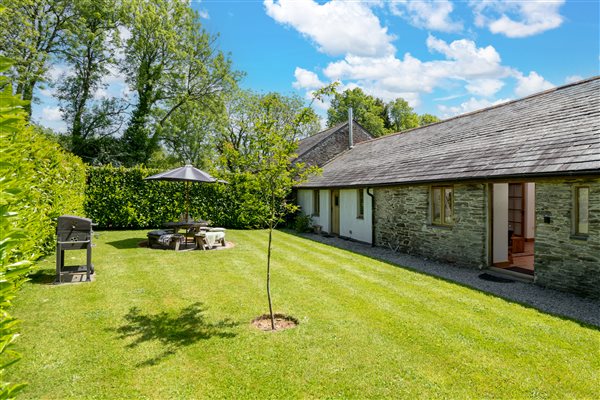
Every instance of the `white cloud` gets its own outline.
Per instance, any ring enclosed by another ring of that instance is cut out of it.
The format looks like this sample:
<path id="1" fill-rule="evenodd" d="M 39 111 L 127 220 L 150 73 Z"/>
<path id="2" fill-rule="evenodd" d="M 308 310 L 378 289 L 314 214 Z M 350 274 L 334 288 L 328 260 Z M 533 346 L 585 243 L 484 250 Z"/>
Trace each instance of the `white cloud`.
<path id="1" fill-rule="evenodd" d="M 580 81 L 584 79 L 585 78 L 579 75 L 570 75 L 565 78 L 565 83 L 567 84 L 576 82 Z"/>
<path id="2" fill-rule="evenodd" d="M 42 109 L 42 122 L 51 122 L 58 121 L 62 120 L 62 114 L 59 107 L 51 107 L 47 106 Z"/>
<path id="3" fill-rule="evenodd" d="M 400 0 L 390 2 L 390 9 L 393 14 L 405 18 L 414 26 L 421 28 L 445 32 L 457 32 L 462 30 L 463 26 L 461 22 L 453 21 L 450 16 L 453 10 L 453 4 L 448 0 Z"/>
<path id="4" fill-rule="evenodd" d="M 296 80 L 292 85 L 296 88 L 301 89 L 316 89 L 324 86 L 324 84 L 319 78 L 317 74 L 311 71 L 298 67 L 297 66 L 294 73 Z"/>
<path id="5" fill-rule="evenodd" d="M 382 97 L 395 98 L 402 94 L 411 99 L 414 105 L 419 102 L 418 94 L 431 92 L 448 80 L 456 80 L 466 83 L 468 89 L 471 93 L 486 96 L 492 96 L 504 85 L 500 79 L 510 76 L 512 72 L 509 68 L 502 66 L 500 56 L 492 46 L 478 48 L 474 42 L 462 39 L 449 43 L 431 36 L 427 39 L 427 44 L 430 50 L 446 56 L 442 60 L 422 61 L 407 53 L 400 59 L 391 55 L 379 58 L 348 55 L 342 60 L 330 63 L 322 72 L 331 80 L 347 80 L 355 82 L 364 89 L 370 88 L 374 92 L 380 93 Z"/>
<path id="6" fill-rule="evenodd" d="M 492 101 L 485 99 L 477 99 L 472 97 L 465 102 L 464 102 L 457 106 L 451 106 L 439 105 L 438 108 L 442 114 L 442 118 L 448 118 L 454 116 L 463 114 L 478 110 L 489 107 L 506 102 L 512 100 L 508 98 Z"/>
<path id="7" fill-rule="evenodd" d="M 198 10 L 198 16 L 203 19 L 210 19 L 210 16 L 207 10 L 205 10 L 201 9 L 203 10 Z"/>
<path id="8" fill-rule="evenodd" d="M 276 2 L 272 0 L 264 0 L 264 4 L 267 14 L 281 24 L 288 25 L 294 28 L 303 35 L 315 42 L 321 52 L 334 56 L 336 55 L 353 54 L 363 56 L 381 56 L 394 53 L 396 48 L 390 42 L 395 38 L 387 33 L 387 28 L 381 26 L 379 19 L 375 16 L 367 4 L 360 2 L 348 2 L 336 0 L 323 4 L 319 4 L 312 0 L 280 0 Z"/>
<path id="9" fill-rule="evenodd" d="M 562 23 L 564 18 L 559 11 L 560 7 L 564 4 L 564 0 L 520 1 L 511 1 L 491 0 L 487 1 L 471 0 L 470 4 L 475 15 L 475 22 L 477 26 L 482 27 L 487 26 L 492 33 L 501 34 L 511 38 L 520 38 L 535 35 L 551 29 L 559 27 Z"/>
<path id="10" fill-rule="evenodd" d="M 517 72 L 515 76 L 517 80 L 517 84 L 515 88 L 515 94 L 519 97 L 524 97 L 534 93 L 540 92 L 555 87 L 551 82 L 545 80 L 542 76 L 538 75 L 535 71 L 531 71 L 528 76 L 521 73 Z"/>
<path id="11" fill-rule="evenodd" d="M 494 95 L 504 86 L 504 82 L 499 79 L 476 79 L 469 82 L 465 87 L 469 93 L 476 95 L 485 97 L 489 97 Z"/>

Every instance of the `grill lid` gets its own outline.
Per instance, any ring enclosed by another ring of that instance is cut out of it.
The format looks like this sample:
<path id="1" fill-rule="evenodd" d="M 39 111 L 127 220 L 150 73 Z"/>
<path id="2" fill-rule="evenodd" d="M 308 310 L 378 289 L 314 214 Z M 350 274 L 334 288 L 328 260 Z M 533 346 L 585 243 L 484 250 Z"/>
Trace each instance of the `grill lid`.
<path id="1" fill-rule="evenodd" d="M 64 215 L 57 218 L 57 231 L 74 231 L 72 230 L 81 231 L 91 231 L 93 223 L 91 219 L 69 215 Z"/>

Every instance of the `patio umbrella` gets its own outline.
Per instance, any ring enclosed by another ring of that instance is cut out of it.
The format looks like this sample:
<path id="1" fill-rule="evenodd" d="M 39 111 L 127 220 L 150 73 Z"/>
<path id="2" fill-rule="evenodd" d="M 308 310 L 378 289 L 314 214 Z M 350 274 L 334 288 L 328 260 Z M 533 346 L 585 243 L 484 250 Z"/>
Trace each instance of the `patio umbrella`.
<path id="1" fill-rule="evenodd" d="M 174 169 L 144 178 L 146 180 L 182 181 L 186 182 L 185 183 L 186 221 L 188 220 L 189 214 L 189 207 L 188 188 L 189 182 L 212 183 L 218 182 L 223 183 L 227 183 L 224 181 L 215 179 L 207 173 L 190 165 L 185 165 L 185 166 Z"/>

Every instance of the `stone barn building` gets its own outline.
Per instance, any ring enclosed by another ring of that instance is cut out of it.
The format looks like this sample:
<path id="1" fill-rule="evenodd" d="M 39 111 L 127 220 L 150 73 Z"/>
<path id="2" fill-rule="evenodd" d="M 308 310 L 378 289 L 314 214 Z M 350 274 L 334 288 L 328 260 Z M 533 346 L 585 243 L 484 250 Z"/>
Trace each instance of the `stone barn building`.
<path id="1" fill-rule="evenodd" d="M 317 164 L 322 165 L 323 173 L 298 186 L 298 201 L 303 211 L 326 232 L 398 251 L 481 269 L 489 269 L 531 280 L 539 285 L 600 298 L 600 76 L 412 130 L 358 143 L 342 152 L 320 150 Z"/>

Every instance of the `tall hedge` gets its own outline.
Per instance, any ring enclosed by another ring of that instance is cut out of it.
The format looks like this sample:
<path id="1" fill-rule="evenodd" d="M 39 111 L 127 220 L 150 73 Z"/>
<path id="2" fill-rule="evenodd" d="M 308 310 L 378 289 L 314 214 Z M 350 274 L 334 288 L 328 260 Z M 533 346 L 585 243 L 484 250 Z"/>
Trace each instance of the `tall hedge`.
<path id="1" fill-rule="evenodd" d="M 85 189 L 85 166 L 79 158 L 63 150 L 60 146 L 29 126 L 22 124 L 13 131 L 4 130 L 0 137 L 0 165 L 2 180 L 2 197 L 0 204 L 4 212 L 10 212 L 10 229 L 20 230 L 24 233 L 17 243 L 10 249 L 8 256 L 9 260 L 33 260 L 53 250 L 55 245 L 56 217 L 65 214 L 83 215 L 83 208 Z"/>
<path id="2" fill-rule="evenodd" d="M 9 309 L 34 260 L 54 248 L 55 217 L 65 213 L 80 214 L 83 210 L 83 192 L 85 185 L 85 170 L 81 161 L 76 157 L 62 151 L 60 147 L 39 134 L 27 123 L 24 107 L 28 104 L 12 94 L 12 88 L 5 76 L 0 75 L 0 399 L 12 398 L 23 388 L 23 384 L 4 381 L 4 370 L 19 359 L 20 355 L 11 348 L 18 335 L 18 320 L 10 315 Z M 0 56 L 0 72 L 6 71 L 12 65 L 12 61 Z"/>
<path id="3" fill-rule="evenodd" d="M 101 167 L 88 167 L 85 210 L 87 216 L 104 229 L 139 229 L 160 227 L 166 222 L 178 220 L 181 214 L 185 212 L 185 182 L 146 181 L 146 177 L 162 171 L 140 167 L 125 168 L 121 167 L 103 166 Z M 259 197 L 248 188 L 242 178 L 233 178 L 228 184 L 220 183 L 189 183 L 189 213 L 192 218 L 212 221 L 213 225 L 231 228 L 252 228 L 261 226 L 263 208 L 259 206 Z"/>

